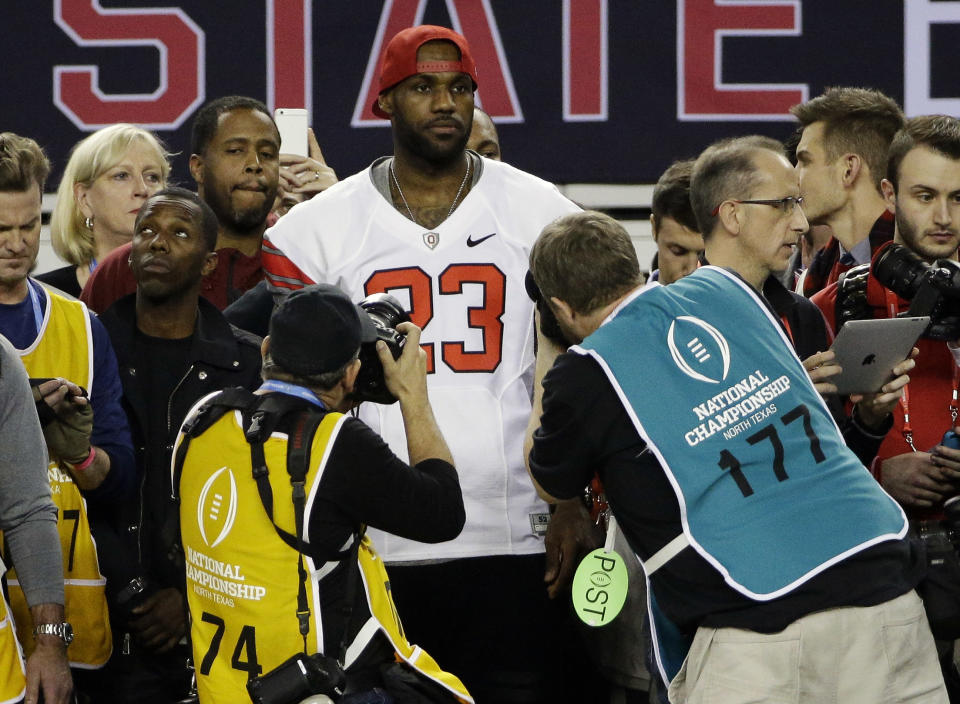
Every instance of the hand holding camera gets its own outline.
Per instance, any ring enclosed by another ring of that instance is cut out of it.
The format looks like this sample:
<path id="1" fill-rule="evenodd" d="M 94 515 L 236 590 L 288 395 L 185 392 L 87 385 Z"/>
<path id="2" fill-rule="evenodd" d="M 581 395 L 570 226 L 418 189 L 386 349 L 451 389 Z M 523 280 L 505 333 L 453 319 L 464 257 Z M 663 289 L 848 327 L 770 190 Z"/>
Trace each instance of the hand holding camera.
<path id="1" fill-rule="evenodd" d="M 31 384 L 46 442 L 51 455 L 56 458 L 72 464 L 79 464 L 86 460 L 90 452 L 90 437 L 93 427 L 93 410 L 89 403 L 86 390 L 74 383 L 62 378 L 31 379 Z"/>
<path id="2" fill-rule="evenodd" d="M 421 329 L 411 322 L 404 322 L 397 325 L 396 330 L 406 336 L 406 342 L 399 357 L 395 359 L 388 344 L 382 340 L 376 342 L 376 351 L 383 369 L 386 388 L 401 403 L 420 400 L 427 401 L 426 366 L 426 354 L 419 344 Z"/>

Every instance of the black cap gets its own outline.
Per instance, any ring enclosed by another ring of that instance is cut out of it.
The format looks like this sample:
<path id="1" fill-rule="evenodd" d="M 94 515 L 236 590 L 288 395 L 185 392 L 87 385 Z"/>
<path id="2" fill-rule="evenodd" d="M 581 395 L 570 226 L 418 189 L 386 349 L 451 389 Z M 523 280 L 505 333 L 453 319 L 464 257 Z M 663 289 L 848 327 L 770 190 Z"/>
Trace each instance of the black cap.
<path id="1" fill-rule="evenodd" d="M 269 326 L 270 346 L 269 351 L 272 359 L 286 371 L 301 376 L 312 376 L 336 371 L 348 363 L 357 352 L 362 343 L 373 342 L 377 339 L 376 328 L 367 314 L 352 302 L 344 292 L 331 284 L 314 284 L 293 292 L 284 299 L 272 315 Z"/>

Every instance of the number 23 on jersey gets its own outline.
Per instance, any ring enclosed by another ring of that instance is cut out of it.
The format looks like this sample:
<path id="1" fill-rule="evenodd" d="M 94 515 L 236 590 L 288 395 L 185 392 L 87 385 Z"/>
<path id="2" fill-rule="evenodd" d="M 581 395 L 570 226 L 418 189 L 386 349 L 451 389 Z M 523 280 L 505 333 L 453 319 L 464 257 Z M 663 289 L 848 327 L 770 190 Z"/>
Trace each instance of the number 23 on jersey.
<path id="1" fill-rule="evenodd" d="M 482 345 L 480 350 L 467 350 L 466 342 L 461 340 L 440 341 L 440 358 L 454 373 L 494 372 L 502 361 L 503 333 L 502 317 L 505 311 L 506 276 L 495 264 L 451 264 L 437 278 L 436 294 L 440 296 L 463 296 L 466 284 L 479 284 L 482 288 L 482 306 L 465 305 L 464 313 L 467 326 L 481 332 Z M 368 278 L 364 286 L 366 295 L 406 290 L 409 294 L 410 306 L 409 314 L 412 322 L 425 331 L 434 316 L 434 279 L 418 266 L 377 271 Z M 427 373 L 435 372 L 435 343 L 421 344 L 427 355 Z"/>

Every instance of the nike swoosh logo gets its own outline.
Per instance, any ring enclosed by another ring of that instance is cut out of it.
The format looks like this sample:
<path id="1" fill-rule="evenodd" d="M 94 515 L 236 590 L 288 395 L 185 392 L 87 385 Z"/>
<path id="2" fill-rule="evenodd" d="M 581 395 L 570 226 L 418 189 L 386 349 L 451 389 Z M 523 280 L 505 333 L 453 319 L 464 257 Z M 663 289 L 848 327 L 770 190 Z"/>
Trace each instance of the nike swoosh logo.
<path id="1" fill-rule="evenodd" d="M 468 247 L 473 247 L 478 245 L 492 237 L 494 237 L 497 233 L 494 232 L 486 236 L 482 237 L 478 239 L 473 239 L 472 236 L 468 236 L 466 243 Z"/>

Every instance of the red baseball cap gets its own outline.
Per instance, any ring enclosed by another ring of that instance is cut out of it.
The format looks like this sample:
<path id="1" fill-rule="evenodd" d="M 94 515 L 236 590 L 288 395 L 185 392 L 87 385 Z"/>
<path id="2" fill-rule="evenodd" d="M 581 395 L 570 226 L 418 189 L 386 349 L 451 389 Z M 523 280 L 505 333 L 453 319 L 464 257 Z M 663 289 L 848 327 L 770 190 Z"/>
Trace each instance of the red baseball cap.
<path id="1" fill-rule="evenodd" d="M 381 66 L 378 96 L 411 76 L 421 73 L 444 72 L 454 71 L 465 73 L 471 77 L 475 90 L 478 83 L 476 66 L 471 54 L 469 45 L 463 36 L 446 27 L 431 25 L 421 25 L 402 30 L 391 39 L 386 48 Z M 461 57 L 459 61 L 433 62 L 417 62 L 417 52 L 422 45 L 432 40 L 443 40 L 451 42 L 459 49 Z M 390 119 L 388 115 L 380 109 L 377 98 L 372 105 L 373 114 L 385 119 Z"/>

